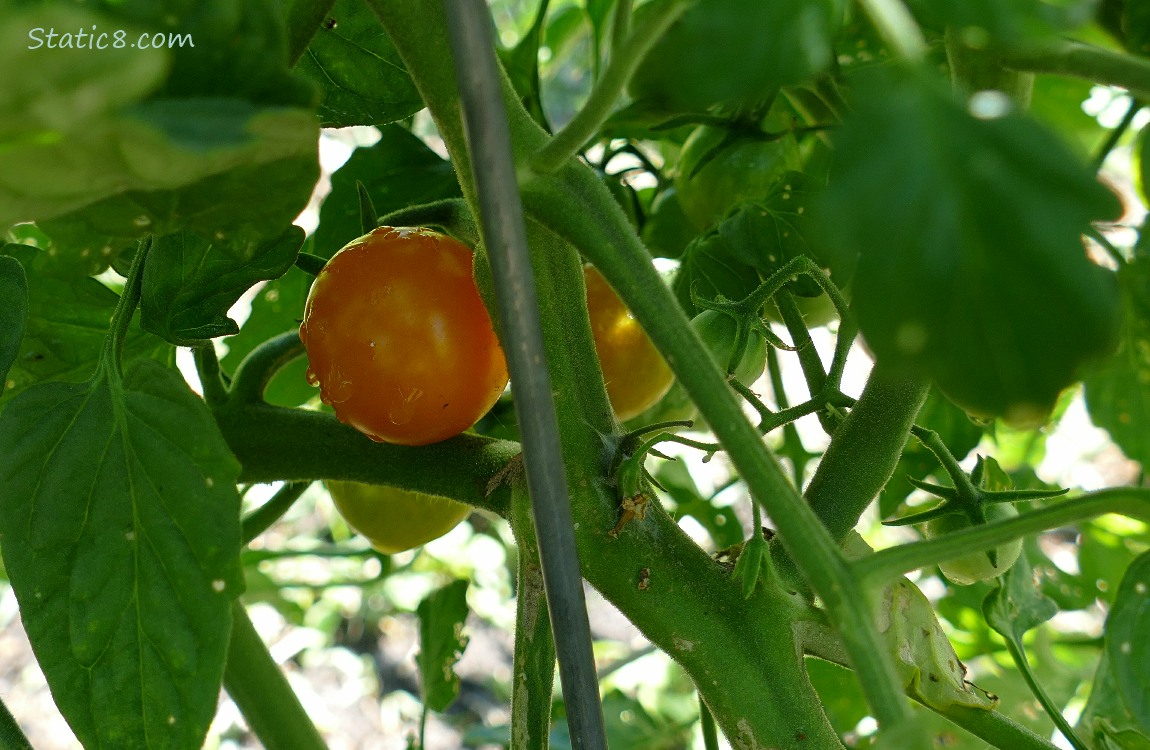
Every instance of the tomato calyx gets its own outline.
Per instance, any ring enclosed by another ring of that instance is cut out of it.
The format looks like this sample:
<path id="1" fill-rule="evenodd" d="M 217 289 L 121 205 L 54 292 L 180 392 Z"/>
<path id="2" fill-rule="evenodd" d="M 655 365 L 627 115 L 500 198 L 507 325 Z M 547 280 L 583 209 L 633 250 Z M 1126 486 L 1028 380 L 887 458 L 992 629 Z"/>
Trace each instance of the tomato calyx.
<path id="1" fill-rule="evenodd" d="M 926 538 L 936 538 L 958 531 L 1016 517 L 1019 513 L 1013 504 L 1020 501 L 1051 498 L 1067 494 L 1069 488 L 1024 490 L 1014 489 L 1011 479 L 992 458 L 979 455 L 969 475 L 948 466 L 955 486 L 944 486 L 908 477 L 910 485 L 942 499 L 942 503 L 926 511 L 884 522 L 888 526 L 924 525 Z M 945 575 L 956 584 L 964 585 L 999 575 L 1012 566 L 1020 554 L 1022 539 L 1016 539 L 979 553 L 940 564 Z"/>

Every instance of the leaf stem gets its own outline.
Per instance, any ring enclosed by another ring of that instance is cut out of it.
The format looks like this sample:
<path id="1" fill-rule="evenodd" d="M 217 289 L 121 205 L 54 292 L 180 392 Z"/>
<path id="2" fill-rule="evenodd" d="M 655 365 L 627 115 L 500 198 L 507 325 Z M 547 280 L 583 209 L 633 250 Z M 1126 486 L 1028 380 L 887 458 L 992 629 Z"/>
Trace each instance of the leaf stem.
<path id="1" fill-rule="evenodd" d="M 224 678 L 224 687 L 240 709 L 250 727 L 267 750 L 326 750 L 327 746 L 307 714 L 284 674 L 274 660 L 252 623 L 242 602 L 236 600 L 232 606 L 232 629 Z"/>
<path id="2" fill-rule="evenodd" d="M 530 165 L 537 173 L 544 174 L 554 172 L 575 155 L 591 140 L 610 115 L 619 96 L 644 57 L 667 29 L 687 8 L 687 0 L 672 0 L 663 12 L 646 14 L 639 25 L 634 27 L 624 44 L 617 46 L 600 78 L 595 83 L 587 100 L 569 123 L 531 157 Z"/>
<path id="3" fill-rule="evenodd" d="M 112 366 L 115 372 L 122 375 L 122 355 L 129 328 L 140 300 L 145 261 L 153 243 L 150 236 L 140 241 L 119 300 L 111 320 L 109 334 L 105 343 L 102 366 Z"/>
<path id="4" fill-rule="evenodd" d="M 278 371 L 304 353 L 304 346 L 300 338 L 298 330 L 291 330 L 263 342 L 254 349 L 240 362 L 233 376 L 228 402 L 232 404 L 257 404 L 263 402 L 263 394 L 268 384 Z"/>
<path id="5" fill-rule="evenodd" d="M 916 62 L 925 57 L 927 46 L 921 31 L 905 4 L 900 0 L 858 0 L 884 41 L 896 54 L 912 62 Z"/>
<path id="6" fill-rule="evenodd" d="M 312 483 L 308 481 L 286 483 L 267 501 L 257 509 L 244 518 L 242 522 L 242 544 L 247 545 L 274 524 L 302 495 Z"/>
<path id="7" fill-rule="evenodd" d="M 1007 637 L 1005 641 L 1007 649 L 1016 666 L 1035 697 L 1067 741 L 1073 746 L 1074 750 L 1089 750 L 1077 736 L 1059 708 L 1053 703 L 1043 687 L 1037 680 L 1021 644 L 1013 638 Z"/>
<path id="8" fill-rule="evenodd" d="M 0 700 L 0 750 L 34 750 L 18 723 L 4 702 Z"/>
<path id="9" fill-rule="evenodd" d="M 912 543 L 882 550 L 852 563 L 858 575 L 872 585 L 882 584 L 890 579 L 913 570 L 989 549 L 1019 537 L 1078 522 L 1109 513 L 1115 513 L 1150 523 L 1150 488 L 1113 488 L 1083 495 L 1068 501 L 1025 513 L 1018 517 L 965 529 L 934 540 Z"/>
<path id="10" fill-rule="evenodd" d="M 1127 110 L 1119 124 L 1109 132 L 1108 136 L 1092 159 L 1092 166 L 1095 171 L 1101 170 L 1109 154 L 1129 128 L 1135 118 L 1144 105 L 1143 101 L 1136 97 L 1131 99 Z"/>

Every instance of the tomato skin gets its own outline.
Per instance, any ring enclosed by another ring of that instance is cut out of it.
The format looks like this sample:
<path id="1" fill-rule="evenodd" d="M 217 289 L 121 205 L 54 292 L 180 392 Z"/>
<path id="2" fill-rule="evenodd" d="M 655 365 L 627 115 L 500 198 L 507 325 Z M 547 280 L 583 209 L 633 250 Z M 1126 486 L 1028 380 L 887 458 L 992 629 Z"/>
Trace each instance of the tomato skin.
<path id="1" fill-rule="evenodd" d="M 390 487 L 352 482 L 327 480 L 325 484 L 338 511 L 352 529 L 366 538 L 375 549 L 385 554 L 394 554 L 421 546 L 446 534 L 468 517 L 472 509 L 468 505 L 443 497 Z"/>
<path id="2" fill-rule="evenodd" d="M 707 309 L 691 320 L 691 324 L 713 355 L 721 370 L 725 370 L 728 365 L 735 342 L 736 330 L 736 322 L 732 317 L 718 311 Z M 749 386 L 761 376 L 765 368 L 767 353 L 765 340 L 758 334 L 750 333 L 743 353 L 734 370 L 735 377 L 741 384 Z"/>
<path id="3" fill-rule="evenodd" d="M 798 169 L 801 155 L 794 137 L 788 133 L 773 140 L 741 139 L 724 146 L 704 163 L 704 158 L 723 141 L 727 133 L 725 129 L 704 125 L 695 129 L 684 143 L 680 156 L 679 170 L 675 182 L 679 200 L 685 213 L 698 229 L 705 229 L 721 219 L 726 212 L 742 201 L 766 196 L 780 176 L 789 169 Z"/>
<path id="4" fill-rule="evenodd" d="M 968 585 L 993 578 L 1003 574 L 1018 561 L 1021 552 L 1023 539 L 1019 538 L 997 546 L 998 566 L 992 566 L 985 552 L 979 552 L 963 557 L 940 563 L 939 567 L 946 578 L 957 585 Z M 953 514 L 934 519 L 928 522 L 925 528 L 925 534 L 928 539 L 936 538 L 971 527 L 971 520 L 965 514 Z M 1002 503 L 988 505 L 985 512 L 988 522 L 1006 520 L 1018 516 L 1018 511 L 1013 505 Z"/>
<path id="5" fill-rule="evenodd" d="M 609 399 L 618 419 L 623 421 L 636 416 L 657 402 L 671 387 L 675 378 L 663 358 L 624 304 L 594 267 L 585 264 L 584 273 L 591 328 Z"/>
<path id="6" fill-rule="evenodd" d="M 333 407 L 338 418 L 376 441 L 415 446 L 441 441 L 463 432 L 487 412 L 505 389 L 508 377 L 504 355 L 472 276 L 472 251 L 451 237 L 426 229 L 381 227 L 354 241 L 335 254 L 315 280 L 308 297 L 300 333 L 309 361 L 308 380 L 321 387 L 321 398 Z"/>

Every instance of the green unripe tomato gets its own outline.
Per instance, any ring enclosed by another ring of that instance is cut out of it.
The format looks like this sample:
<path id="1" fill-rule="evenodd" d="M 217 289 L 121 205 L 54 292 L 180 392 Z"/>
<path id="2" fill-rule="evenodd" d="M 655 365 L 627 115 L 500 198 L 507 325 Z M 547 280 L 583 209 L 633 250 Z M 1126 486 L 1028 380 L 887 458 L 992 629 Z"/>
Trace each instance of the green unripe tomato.
<path id="1" fill-rule="evenodd" d="M 968 585 L 993 578 L 1003 574 L 1018 561 L 1022 547 L 1022 538 L 997 546 L 997 566 L 992 565 L 985 550 L 973 554 L 941 563 L 939 567 L 947 579 L 958 585 Z M 928 539 L 938 538 L 971 527 L 971 520 L 964 514 L 953 514 L 931 520 L 926 524 L 925 534 Z M 985 511 L 988 522 L 1006 520 L 1018 516 L 1018 510 L 1012 505 L 1004 503 L 997 503 L 987 506 Z"/>
<path id="2" fill-rule="evenodd" d="M 721 369 L 725 371 L 730 361 L 735 343 L 737 325 L 733 318 L 719 311 L 706 309 L 690 321 L 692 326 L 709 349 Z M 744 385 L 750 385 L 761 376 L 765 368 L 767 354 L 765 340 L 758 334 L 752 333 L 747 336 L 747 345 L 734 371 L 736 379 Z"/>
<path id="3" fill-rule="evenodd" d="M 330 480 L 325 483 L 337 509 L 349 526 L 368 540 L 375 549 L 386 554 L 394 554 L 421 546 L 448 533 L 471 513 L 471 506 L 443 497 L 390 487 L 352 482 Z"/>
<path id="4" fill-rule="evenodd" d="M 683 210 L 698 229 L 704 229 L 718 221 L 729 210 L 742 201 L 766 196 L 778 178 L 789 169 L 798 169 L 800 160 L 799 150 L 794 135 L 787 134 L 773 140 L 746 138 L 737 140 L 721 148 L 703 164 L 704 160 L 728 135 L 725 129 L 709 126 L 700 126 L 694 130 L 683 145 L 675 185 Z"/>

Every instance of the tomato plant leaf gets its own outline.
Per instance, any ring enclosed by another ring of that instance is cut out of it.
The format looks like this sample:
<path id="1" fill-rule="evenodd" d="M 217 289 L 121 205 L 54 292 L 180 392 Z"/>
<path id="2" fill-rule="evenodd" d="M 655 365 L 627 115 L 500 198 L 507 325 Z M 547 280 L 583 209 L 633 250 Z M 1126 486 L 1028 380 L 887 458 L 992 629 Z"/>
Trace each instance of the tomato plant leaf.
<path id="1" fill-rule="evenodd" d="M 0 395 L 6 390 L 8 373 L 17 357 L 27 324 L 29 306 L 27 280 L 23 267 L 17 259 L 9 255 L 0 255 L 0 299 L 5 301 L 0 307 Z"/>
<path id="2" fill-rule="evenodd" d="M 710 0 L 692 4 L 646 55 L 631 80 L 629 90 L 634 99 L 658 101 L 673 110 L 696 111 L 719 102 L 754 102 L 779 87 L 801 82 L 831 64 L 831 42 L 842 20 L 844 4 L 838 0 L 779 0 L 770 3 L 759 0 Z M 640 8 L 640 13 L 665 12 L 665 3 L 658 0 Z"/>
<path id="3" fill-rule="evenodd" d="M 141 306 L 142 324 L 145 329 L 176 345 L 193 346 L 215 337 L 236 334 L 239 326 L 226 315 L 229 308 L 255 283 L 280 276 L 292 266 L 304 239 L 304 230 L 292 225 L 275 238 L 252 249 L 231 247 L 227 242 L 214 242 L 190 231 L 156 238 L 145 270 Z"/>
<path id="4" fill-rule="evenodd" d="M 674 502 L 673 514 L 677 517 L 690 517 L 699 523 L 709 534 L 716 549 L 721 550 L 737 544 L 744 540 L 744 532 L 741 522 L 732 507 L 719 507 L 707 498 L 703 497 L 685 465 L 679 462 L 663 462 L 656 471 L 656 479 L 666 489 L 666 493 Z"/>
<path id="5" fill-rule="evenodd" d="M 1076 725 L 1080 734 L 1091 739 L 1095 750 L 1150 750 L 1150 736 L 1139 730 L 1137 723 L 1125 705 L 1118 689 L 1109 659 L 1104 655 L 1098 662 L 1091 684 L 1090 695 Z"/>
<path id="6" fill-rule="evenodd" d="M 1150 645 L 1145 636 L 1150 630 L 1150 552 L 1141 554 L 1127 569 L 1107 619 L 1105 631 L 1106 655 L 1116 688 L 1127 709 L 1144 732 L 1150 732 Z"/>
<path id="7" fill-rule="evenodd" d="M 1150 419 L 1150 257 L 1140 256 L 1120 269 L 1119 278 L 1126 313 L 1119 349 L 1116 355 L 1100 363 L 1085 380 L 1085 398 L 1092 421 L 1106 430 L 1127 456 L 1146 465 L 1150 463 L 1150 436 L 1143 427 Z"/>
<path id="8" fill-rule="evenodd" d="M 315 252 L 326 258 L 361 234 L 357 180 L 365 186 L 380 216 L 411 206 L 459 196 L 460 191 L 451 165 L 432 151 L 417 137 L 403 128 L 392 125 L 381 128 L 382 139 L 372 147 L 357 149 L 345 164 L 332 175 L 332 189 L 320 209 L 320 223 L 315 234 Z"/>
<path id="9" fill-rule="evenodd" d="M 1033 424 L 1050 413 L 1061 390 L 1076 380 L 1083 363 L 1111 352 L 1117 340 L 1119 305 L 1115 275 L 1088 260 L 1080 237 L 1092 221 L 1116 214 L 1116 200 L 1052 134 L 1024 116 L 1006 114 L 979 119 L 931 81 L 916 76 L 897 82 L 877 74 L 859 81 L 859 91 L 868 93 L 836 135 L 836 170 L 820 207 L 819 226 L 832 241 L 823 249 L 832 257 L 842 251 L 858 259 L 852 292 L 862 334 L 880 363 L 932 379 L 949 398 L 978 416 L 1004 416 L 1016 424 Z"/>
<path id="10" fill-rule="evenodd" d="M 1057 604 L 1035 586 L 1032 569 L 1024 555 L 999 579 L 1002 583 L 988 595 L 983 604 L 984 616 L 993 629 L 1005 638 L 1012 640 L 1021 649 L 1021 638 L 1026 632 L 1051 619 L 1058 611 Z"/>
<path id="11" fill-rule="evenodd" d="M 420 639 L 421 649 L 417 657 L 421 675 L 425 705 L 433 711 L 443 711 L 455 700 L 460 688 L 460 680 L 454 668 L 469 640 L 462 630 L 469 611 L 466 598 L 469 582 L 465 579 L 459 579 L 429 594 L 416 608 L 420 623 Z"/>
<path id="12" fill-rule="evenodd" d="M 5 402 L 33 384 L 47 380 L 84 381 L 95 369 L 118 296 L 93 278 L 54 276 L 43 269 L 49 262 L 48 253 L 26 245 L 9 244 L 0 249 L 0 257 L 10 256 L 19 261 L 27 274 L 28 292 L 27 326 L 16 359 L 7 374 L 6 386 L 0 404 Z M 142 329 L 134 322 L 125 342 L 124 360 L 170 351 L 170 347 Z"/>
<path id="13" fill-rule="evenodd" d="M 758 284 L 759 278 L 753 267 L 749 266 L 737 257 L 721 234 L 716 231 L 697 237 L 688 244 L 683 254 L 680 267 L 671 287 L 680 304 L 691 318 L 702 310 L 692 302 L 692 293 L 703 299 L 715 299 L 721 295 L 729 300 L 739 300 L 754 291 Z"/>
<path id="14" fill-rule="evenodd" d="M 239 499 L 234 486 L 239 470 L 203 402 L 192 393 L 178 373 L 146 359 L 135 364 L 122 380 L 107 364 L 87 383 L 44 383 L 27 390 L 8 404 L 0 416 L 0 527 L 4 564 L 19 602 L 25 627 L 58 706 L 86 747 L 199 747 L 214 715 L 230 629 L 229 601 L 243 589 L 239 561 Z"/>
<path id="15" fill-rule="evenodd" d="M 1126 48 L 1133 53 L 1145 56 L 1150 54 L 1150 6 L 1144 3 L 1128 2 L 1122 4 L 1122 27 L 1126 35 L 1125 42 Z"/>
<path id="16" fill-rule="evenodd" d="M 787 262 L 797 257 L 806 256 L 821 264 L 821 258 L 816 245 L 811 242 L 812 229 L 810 209 L 819 194 L 818 185 L 808 175 L 795 171 L 786 171 L 762 199 L 743 202 L 719 224 L 718 231 L 723 236 L 735 257 L 756 269 L 762 277 L 767 278 L 776 272 Z M 816 297 L 823 293 L 821 288 L 813 279 L 803 276 L 788 286 L 789 290 L 801 296 Z M 830 278 L 844 288 L 848 281 L 843 273 L 828 267 Z"/>
<path id="17" fill-rule="evenodd" d="M 337 0 L 324 23 L 317 32 L 295 67 L 321 89 L 323 96 L 318 112 L 323 127 L 344 127 L 356 125 L 383 125 L 408 117 L 423 108 L 423 103 L 396 49 L 367 4 L 353 0 Z"/>
<path id="18" fill-rule="evenodd" d="M 998 701 L 974 689 L 964 678 L 965 670 L 939 623 L 931 603 L 914 584 L 905 579 L 901 579 L 884 589 L 878 610 L 877 626 L 887 650 L 895 661 L 895 668 L 907 692 L 929 706 L 940 708 L 955 705 L 987 709 L 993 709 Z"/>
<path id="19" fill-rule="evenodd" d="M 148 230 L 166 234 L 182 227 L 160 227 L 166 215 L 179 210 L 170 204 L 182 188 L 233 169 L 306 159 L 311 177 L 303 187 L 274 170 L 257 185 L 248 184 L 240 206 L 211 205 L 236 186 L 228 178 L 212 184 L 208 195 L 192 193 L 201 210 L 220 212 L 243 227 L 245 213 L 258 206 L 252 196 L 283 206 L 263 189 L 269 182 L 280 185 L 286 197 L 296 198 L 295 213 L 305 204 L 318 169 L 315 157 L 318 131 L 311 112 L 311 90 L 286 69 L 283 24 L 273 3 L 263 0 L 237 7 L 221 0 L 213 0 L 188 8 L 177 2 L 104 4 L 105 15 L 50 5 L 32 15 L 8 14 L 0 22 L 0 38 L 6 38 L 0 62 L 9 80 L 21 82 L 0 92 L 0 109 L 14 114 L 0 123 L 0 225 L 61 215 L 108 198 L 134 192 L 161 193 L 136 205 L 119 206 L 118 236 L 139 236 Z M 110 48 L 96 54 L 72 38 L 67 48 L 46 51 L 28 40 L 29 28 L 111 29 L 103 40 Z"/>

